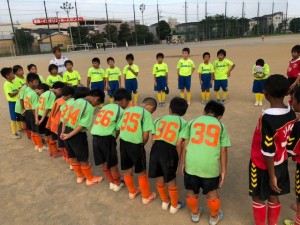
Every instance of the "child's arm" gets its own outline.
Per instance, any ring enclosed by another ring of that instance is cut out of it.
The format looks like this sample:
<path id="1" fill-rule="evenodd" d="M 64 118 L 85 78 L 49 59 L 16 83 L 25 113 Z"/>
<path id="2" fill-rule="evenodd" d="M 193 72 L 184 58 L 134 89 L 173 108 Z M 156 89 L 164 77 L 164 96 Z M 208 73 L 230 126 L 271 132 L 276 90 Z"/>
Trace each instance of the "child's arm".
<path id="1" fill-rule="evenodd" d="M 91 78 L 89 77 L 87 77 L 87 87 L 90 88 Z"/>
<path id="2" fill-rule="evenodd" d="M 166 72 L 166 82 L 168 86 L 168 72 Z"/>
<path id="3" fill-rule="evenodd" d="M 126 74 L 124 74 L 124 84 L 126 87 Z"/>
<path id="4" fill-rule="evenodd" d="M 154 74 L 153 73 L 154 79 L 154 85 L 156 88 L 157 84 L 156 79 L 156 75 Z"/>
<path id="5" fill-rule="evenodd" d="M 42 117 L 38 122 L 38 125 L 40 125 L 45 119 L 50 111 L 50 109 L 45 109 L 44 113 Z"/>
<path id="6" fill-rule="evenodd" d="M 183 147 L 181 157 L 181 167 L 182 173 L 183 175 L 185 170 L 185 166 L 186 150 L 187 146 L 189 142 L 189 140 L 179 139 L 177 143 L 178 145 L 179 143 L 178 144 L 179 140 L 181 143 L 180 143 Z"/>
<path id="7" fill-rule="evenodd" d="M 202 75 L 203 74 L 199 73 L 199 77 L 200 85 L 202 85 Z"/>
<path id="8" fill-rule="evenodd" d="M 66 134 L 62 132 L 61 137 L 62 140 L 66 140 L 72 137 L 77 134 L 83 130 L 83 126 L 78 126 L 73 130 L 71 131 L 73 132 L 71 132 L 67 134 Z M 65 126 L 64 124 L 63 126 Z"/>
<path id="9" fill-rule="evenodd" d="M 282 192 L 281 191 L 281 189 L 279 189 L 277 182 L 277 178 L 275 174 L 274 159 L 274 157 L 264 156 L 264 159 L 266 163 L 268 168 L 269 180 L 269 184 L 272 190 L 278 193 Z"/>
<path id="10" fill-rule="evenodd" d="M 131 67 L 130 65 L 128 68 L 128 70 L 129 70 L 137 77 L 138 76 L 138 72 L 135 72 Z"/>
<path id="11" fill-rule="evenodd" d="M 178 80 L 179 80 L 180 74 L 180 69 L 177 69 Z"/>
<path id="12" fill-rule="evenodd" d="M 227 169 L 227 156 L 228 158 L 227 151 L 227 147 L 222 147 L 221 150 L 221 156 L 220 160 L 221 168 L 220 180 L 219 187 L 220 188 L 223 186 L 226 173 Z"/>
<path id="13" fill-rule="evenodd" d="M 149 131 L 145 131 L 144 133 L 143 131 L 143 143 L 145 146 L 148 141 L 149 139 L 149 134 L 150 132 Z"/>
<path id="14" fill-rule="evenodd" d="M 192 69 L 191 75 L 194 73 L 195 69 L 195 67 L 193 68 Z"/>
<path id="15" fill-rule="evenodd" d="M 9 93 L 7 94 L 11 97 L 15 97 L 14 96 L 18 95 L 19 91 L 20 90 L 17 91 L 12 93 Z"/>
<path id="16" fill-rule="evenodd" d="M 234 63 L 230 68 L 227 74 L 228 76 L 229 78 L 231 73 L 232 72 L 236 65 Z"/>
<path id="17" fill-rule="evenodd" d="M 23 116 L 25 112 L 26 111 L 24 105 L 24 100 L 22 99 L 20 99 L 20 103 L 22 114 Z"/>
<path id="18" fill-rule="evenodd" d="M 184 140 L 180 138 L 179 138 L 176 144 L 176 148 L 178 156 L 178 160 L 179 158 L 178 163 L 178 168 L 179 168 L 181 160 L 182 152 L 183 148 L 183 144 Z"/>
<path id="19" fill-rule="evenodd" d="M 38 125 L 39 125 L 38 112 L 38 108 L 37 108 L 33 110 L 35 119 L 35 124 Z"/>
<path id="20" fill-rule="evenodd" d="M 300 80 L 300 72 L 299 74 L 295 81 L 290 87 L 290 89 L 294 89 L 299 82 Z"/>
<path id="21" fill-rule="evenodd" d="M 213 83 L 214 78 L 215 80 L 214 72 L 212 72 L 211 75 L 211 82 L 210 80 L 212 86 Z"/>

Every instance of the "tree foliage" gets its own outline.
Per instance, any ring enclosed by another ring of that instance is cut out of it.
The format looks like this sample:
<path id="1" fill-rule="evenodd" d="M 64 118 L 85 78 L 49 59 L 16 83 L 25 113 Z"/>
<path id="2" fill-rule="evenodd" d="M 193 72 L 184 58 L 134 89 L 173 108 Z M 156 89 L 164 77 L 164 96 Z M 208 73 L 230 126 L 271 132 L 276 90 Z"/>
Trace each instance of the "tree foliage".
<path id="1" fill-rule="evenodd" d="M 34 41 L 34 37 L 28 32 L 23 29 L 18 29 L 16 30 L 15 31 L 15 35 L 14 33 L 13 41 L 16 45 L 18 53 L 21 54 L 31 53 L 32 49 L 32 45 Z"/>
<path id="2" fill-rule="evenodd" d="M 118 35 L 118 39 L 121 45 L 125 45 L 126 41 L 130 44 L 132 43 L 132 34 L 128 23 L 122 23 L 120 26 L 119 34 Z"/>
<path id="3" fill-rule="evenodd" d="M 169 25 L 165 20 L 161 20 L 160 22 L 159 20 L 158 26 L 156 28 L 157 34 L 159 34 L 159 36 L 160 40 L 164 40 L 168 35 L 169 37 L 171 33 L 171 29 Z"/>
<path id="4" fill-rule="evenodd" d="M 294 33 L 298 33 L 300 30 L 300 18 L 295 18 L 290 21 L 290 27 L 289 25 L 290 30 Z"/>

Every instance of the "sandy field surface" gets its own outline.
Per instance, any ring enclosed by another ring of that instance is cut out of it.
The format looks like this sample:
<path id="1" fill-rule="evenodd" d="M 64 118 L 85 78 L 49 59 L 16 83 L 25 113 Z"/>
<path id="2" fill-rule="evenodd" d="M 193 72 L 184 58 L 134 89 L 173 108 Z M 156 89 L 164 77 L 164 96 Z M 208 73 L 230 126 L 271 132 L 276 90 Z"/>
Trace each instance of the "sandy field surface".
<path id="1" fill-rule="evenodd" d="M 125 188 L 116 194 L 109 190 L 107 180 L 88 189 L 85 185 L 76 185 L 75 173 L 69 170 L 68 166 L 61 158 L 55 159 L 49 158 L 48 152 L 38 153 L 23 133 L 20 140 L 11 139 L 8 105 L 1 89 L 0 98 L 0 134 L 0 167 L 1 171 L 0 176 L 0 224 L 83 224 L 114 225 L 123 224 L 130 225 L 141 224 L 145 225 L 168 224 L 177 225 L 192 224 L 187 207 L 181 210 L 176 215 L 172 215 L 165 211 L 161 210 L 161 202 L 159 198 L 149 205 L 143 207 L 140 196 L 132 201 L 128 199 L 128 193 Z M 233 146 L 229 150 L 228 170 L 224 186 L 219 192 L 224 213 L 224 218 L 219 225 L 253 225 L 252 216 L 251 199 L 248 195 L 248 166 L 253 132 L 262 111 L 262 107 L 254 107 L 254 97 L 251 92 L 252 88 L 253 78 L 251 71 L 252 66 L 258 58 L 263 58 L 269 65 L 272 73 L 286 74 L 288 63 L 291 57 L 290 52 L 292 46 L 299 43 L 299 36 L 295 35 L 266 37 L 264 42 L 259 38 L 212 41 L 197 43 L 187 43 L 183 45 L 161 45 L 130 47 L 128 51 L 123 48 L 109 49 L 105 52 L 101 51 L 72 52 L 64 54 L 74 62 L 74 69 L 78 70 L 82 77 L 83 84 L 86 84 L 86 73 L 93 57 L 100 57 L 102 67 L 107 68 L 106 57 L 113 56 L 118 67 L 123 68 L 126 64 L 125 55 L 131 51 L 135 56 L 135 63 L 140 66 L 139 83 L 139 101 L 148 96 L 156 97 L 153 87 L 152 67 L 155 62 L 155 54 L 162 51 L 165 55 L 165 61 L 169 66 L 169 79 L 170 93 L 167 97 L 167 101 L 178 95 L 176 65 L 181 56 L 181 49 L 186 46 L 191 48 L 191 58 L 197 66 L 202 62 L 202 55 L 206 50 L 211 53 L 212 62 L 216 57 L 216 52 L 221 48 L 226 49 L 228 58 L 237 65 L 229 80 L 229 95 L 225 114 L 222 120 L 229 132 Z M 9 66 L 20 64 L 25 68 L 30 63 L 37 64 L 39 73 L 46 78 L 49 61 L 53 56 L 50 54 L 9 58 L 0 58 L 0 67 Z M 198 74 L 194 73 L 192 80 L 192 103 L 184 119 L 190 120 L 202 114 L 203 106 L 200 102 L 200 88 Z M 294 188 L 294 179 L 295 163 L 290 161 L 291 189 L 291 194 L 281 197 L 282 210 L 279 224 L 283 224 L 283 219 L 295 216 L 289 206 L 295 201 Z M 199 224 L 208 224 L 209 211 L 206 205 L 205 196 L 200 196 L 200 204 L 204 209 L 204 213 L 201 218 Z M 178 174 L 178 185 L 180 193 L 180 199 L 185 199 L 185 193 L 182 174 Z M 153 119 L 168 114 L 168 108 L 158 108 L 153 115 Z M 92 167 L 96 175 L 102 175 L 101 167 Z M 90 162 L 94 163 L 90 143 Z M 149 160 L 150 144 L 147 144 L 146 149 Z M 155 191 L 155 181 L 151 179 L 151 187 Z M 5 79 L 1 78 L 0 83 L 2 88 Z M 263 109 L 269 107 L 265 100 Z"/>

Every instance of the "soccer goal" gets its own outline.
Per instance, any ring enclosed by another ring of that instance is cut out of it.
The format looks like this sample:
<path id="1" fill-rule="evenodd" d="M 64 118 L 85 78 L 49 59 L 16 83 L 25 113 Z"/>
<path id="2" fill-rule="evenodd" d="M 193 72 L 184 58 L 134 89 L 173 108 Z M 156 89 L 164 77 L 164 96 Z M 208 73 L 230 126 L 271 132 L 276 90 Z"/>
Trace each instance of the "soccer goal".
<path id="1" fill-rule="evenodd" d="M 75 45 L 67 45 L 67 50 L 68 52 L 73 51 L 85 51 L 89 50 L 90 47 L 89 44 L 77 44 Z"/>

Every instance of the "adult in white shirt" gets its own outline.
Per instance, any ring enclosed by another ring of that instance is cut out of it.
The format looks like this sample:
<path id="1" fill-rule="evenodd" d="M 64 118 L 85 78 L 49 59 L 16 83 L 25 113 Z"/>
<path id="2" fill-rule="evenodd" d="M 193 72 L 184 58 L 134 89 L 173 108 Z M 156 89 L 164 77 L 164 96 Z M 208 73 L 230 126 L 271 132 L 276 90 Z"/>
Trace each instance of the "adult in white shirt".
<path id="1" fill-rule="evenodd" d="M 63 74 L 66 70 L 65 64 L 64 66 L 66 60 L 68 60 L 68 58 L 63 56 L 62 57 L 62 53 L 60 47 L 56 46 L 53 49 L 53 53 L 55 57 L 52 59 L 51 59 L 49 64 L 54 64 L 58 66 L 58 74 L 62 76 Z"/>

